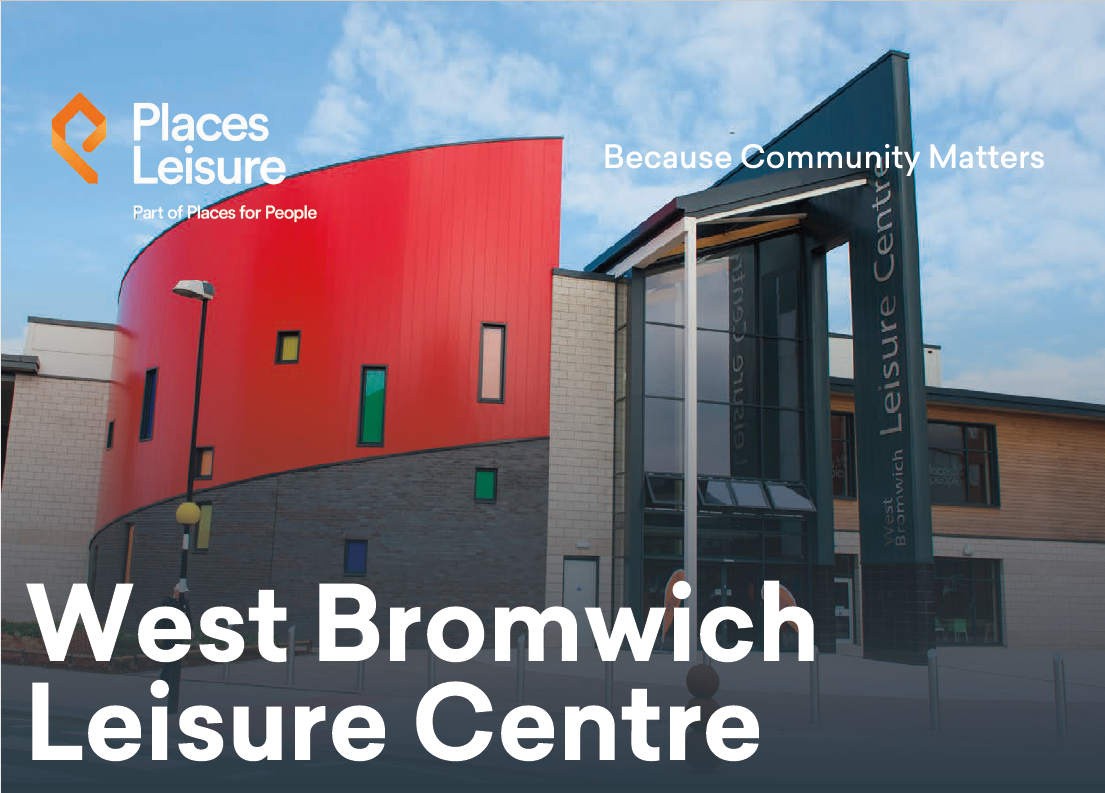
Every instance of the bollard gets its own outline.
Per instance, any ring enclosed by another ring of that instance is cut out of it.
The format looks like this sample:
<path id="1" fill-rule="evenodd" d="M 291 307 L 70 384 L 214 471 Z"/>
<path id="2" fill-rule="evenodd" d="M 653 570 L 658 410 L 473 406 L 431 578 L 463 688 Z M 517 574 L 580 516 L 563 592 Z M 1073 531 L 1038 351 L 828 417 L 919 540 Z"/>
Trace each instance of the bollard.
<path id="1" fill-rule="evenodd" d="M 810 719 L 811 723 L 820 723 L 820 718 L 819 707 L 820 703 L 819 682 L 819 650 L 815 645 L 813 653 L 813 659 L 810 665 L 810 681 L 809 685 L 810 705 Z"/>
<path id="2" fill-rule="evenodd" d="M 357 692 L 363 692 L 365 687 L 365 660 L 363 659 L 358 662 L 357 673 Z"/>
<path id="3" fill-rule="evenodd" d="M 230 678 L 230 662 L 224 662 L 222 672 L 222 680 L 227 682 Z"/>
<path id="4" fill-rule="evenodd" d="M 436 685 L 436 657 L 431 649 L 427 648 L 428 657 L 427 676 L 428 688 L 431 689 Z"/>
<path id="5" fill-rule="evenodd" d="M 928 674 L 930 731 L 940 731 L 940 713 L 938 671 L 937 652 L 934 648 L 927 651 Z"/>
<path id="6" fill-rule="evenodd" d="M 605 662 L 605 707 L 610 711 L 613 707 L 613 686 L 614 664 L 612 660 Z"/>
<path id="7" fill-rule="evenodd" d="M 520 634 L 517 641 L 518 651 L 516 686 L 516 700 L 520 702 L 525 700 L 525 634 Z"/>
<path id="8" fill-rule="evenodd" d="M 1053 674 L 1056 712 L 1056 726 L 1058 738 L 1068 737 L 1067 702 L 1065 680 L 1065 663 L 1063 657 L 1059 652 L 1053 656 Z"/>
<path id="9" fill-rule="evenodd" d="M 287 671 L 286 686 L 292 686 L 294 682 L 295 648 L 296 625 L 291 625 L 288 629 L 288 636 Z"/>

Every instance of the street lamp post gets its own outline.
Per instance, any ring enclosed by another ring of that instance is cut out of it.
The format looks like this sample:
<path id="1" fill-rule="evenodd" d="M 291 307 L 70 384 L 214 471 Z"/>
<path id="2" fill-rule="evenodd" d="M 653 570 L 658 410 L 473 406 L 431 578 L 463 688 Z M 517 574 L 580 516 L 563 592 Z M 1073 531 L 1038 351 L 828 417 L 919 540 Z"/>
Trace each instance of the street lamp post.
<path id="1" fill-rule="evenodd" d="M 201 511 L 194 501 L 194 486 L 196 471 L 195 453 L 197 436 L 205 334 L 208 304 L 214 297 L 214 287 L 210 282 L 195 280 L 180 280 L 172 290 L 174 294 L 201 301 L 201 308 L 192 417 L 189 446 L 187 452 L 187 489 L 185 502 L 177 508 L 176 517 L 182 528 L 182 538 L 179 580 L 177 587 L 177 605 L 187 613 L 187 578 L 188 556 L 192 527 L 200 521 Z M 163 674 L 169 684 L 168 709 L 172 714 L 178 712 L 179 704 L 180 661 L 166 665 Z"/>

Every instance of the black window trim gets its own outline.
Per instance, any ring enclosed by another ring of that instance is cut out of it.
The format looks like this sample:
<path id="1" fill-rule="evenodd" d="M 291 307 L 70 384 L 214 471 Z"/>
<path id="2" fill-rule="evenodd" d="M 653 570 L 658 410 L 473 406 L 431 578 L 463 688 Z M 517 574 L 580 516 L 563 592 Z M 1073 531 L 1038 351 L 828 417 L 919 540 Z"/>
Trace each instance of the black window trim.
<path id="1" fill-rule="evenodd" d="M 359 380 L 359 387 L 360 391 L 356 438 L 358 447 L 371 447 L 380 448 L 385 445 L 386 435 L 386 415 L 388 380 L 389 369 L 388 365 L 377 365 L 366 364 L 361 366 L 361 372 Z M 384 371 L 384 402 L 381 414 L 381 440 L 377 442 L 363 441 L 365 391 L 364 386 L 365 372 L 370 371 Z"/>
<path id="2" fill-rule="evenodd" d="M 275 357 L 274 362 L 278 365 L 291 365 L 298 364 L 300 361 L 302 338 L 302 334 L 301 330 L 279 330 L 277 334 Z M 282 359 L 283 340 L 289 336 L 294 336 L 298 338 L 295 359 L 290 359 L 286 360 Z"/>
<path id="3" fill-rule="evenodd" d="M 499 404 L 505 403 L 505 377 L 507 342 L 507 324 L 502 322 L 482 322 L 480 327 L 479 344 L 479 364 L 477 386 L 477 399 L 478 403 Z M 497 328 L 502 330 L 499 381 L 499 398 L 484 398 L 482 389 L 484 368 L 484 331 L 489 328 Z"/>
<path id="4" fill-rule="evenodd" d="M 368 563 L 368 542 L 367 538 L 345 538 L 343 544 L 343 575 L 347 577 L 355 577 L 362 578 L 367 577 Z M 349 569 L 349 548 L 352 543 L 359 543 L 364 545 L 365 551 L 365 566 L 363 571 L 359 572 L 351 572 Z"/>
<path id="5" fill-rule="evenodd" d="M 830 418 L 838 415 L 846 418 L 846 438 L 833 437 L 830 424 L 830 452 L 832 443 L 839 441 L 845 441 L 848 458 L 845 474 L 845 494 L 840 495 L 833 492 L 833 500 L 856 501 L 858 488 L 857 483 L 858 475 L 856 455 L 855 419 L 854 412 L 834 410 L 830 412 Z"/>
<path id="6" fill-rule="evenodd" d="M 144 377 L 143 394 L 139 425 L 139 442 L 144 442 L 152 440 L 154 431 L 154 421 L 156 413 L 156 395 L 159 376 L 159 367 L 151 367 L 146 369 Z M 147 386 L 151 372 L 154 372 L 153 384 L 149 398 L 149 424 L 145 426 L 147 398 Z M 143 429 L 147 430 L 147 434 L 143 437 Z"/>
<path id="7" fill-rule="evenodd" d="M 199 480 L 209 480 L 213 479 L 214 462 L 214 456 L 215 446 L 196 446 L 193 451 L 193 461 L 194 479 Z M 204 451 L 211 451 L 211 473 L 206 475 L 201 473 L 201 467 L 202 455 Z"/>
<path id="8" fill-rule="evenodd" d="M 951 503 L 934 501 L 930 495 L 930 503 L 934 506 L 959 507 L 989 509 L 1000 509 L 1001 505 L 997 437 L 997 429 L 995 423 L 977 422 L 931 418 L 926 421 L 926 451 L 962 452 L 966 461 L 970 452 L 986 454 L 990 459 L 990 474 L 993 497 L 991 503 L 973 502 L 969 501 L 969 487 L 965 489 L 966 501 L 962 503 Z M 955 450 L 942 446 L 930 446 L 927 441 L 927 431 L 930 424 L 941 424 L 960 427 L 961 431 L 962 445 Z M 986 431 L 989 448 L 985 451 L 967 448 L 965 435 L 962 431 L 967 428 L 979 428 Z"/>

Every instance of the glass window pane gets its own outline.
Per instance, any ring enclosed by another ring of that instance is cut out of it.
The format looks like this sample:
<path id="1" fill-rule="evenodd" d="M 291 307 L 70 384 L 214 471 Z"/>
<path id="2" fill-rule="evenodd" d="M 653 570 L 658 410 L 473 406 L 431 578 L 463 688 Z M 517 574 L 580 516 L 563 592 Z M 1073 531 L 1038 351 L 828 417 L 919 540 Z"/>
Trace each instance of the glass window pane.
<path id="1" fill-rule="evenodd" d="M 139 440 L 149 440 L 152 436 L 152 427 L 155 409 L 157 382 L 158 370 L 155 368 L 147 370 L 145 376 L 142 409 L 140 419 L 140 427 Z"/>
<path id="2" fill-rule="evenodd" d="M 963 448 L 964 444 L 962 427 L 960 425 L 935 422 L 929 422 L 927 427 L 929 447 L 955 450 Z"/>
<path id="3" fill-rule="evenodd" d="M 964 452 L 929 449 L 930 492 L 933 503 L 957 505 L 966 503 Z"/>
<path id="4" fill-rule="evenodd" d="M 684 361 L 684 329 L 669 326 L 645 324 L 645 374 L 644 378 L 645 394 L 652 396 L 662 396 L 681 397 L 683 393 Z"/>
<path id="5" fill-rule="evenodd" d="M 683 312 L 684 298 L 683 294 L 684 272 L 682 268 L 678 268 L 659 273 L 648 275 L 645 282 L 645 321 L 650 322 L 659 322 L 677 324 L 683 324 Z"/>
<path id="6" fill-rule="evenodd" d="M 750 245 L 733 250 L 729 256 L 729 285 L 728 294 L 730 314 L 730 329 L 738 336 L 757 333 L 756 314 L 754 252 L 754 246 Z"/>
<path id="7" fill-rule="evenodd" d="M 768 502 L 762 486 L 760 482 L 754 481 L 731 480 L 730 483 L 738 505 L 747 508 L 768 508 Z"/>
<path id="8" fill-rule="evenodd" d="M 200 506 L 200 520 L 197 529 L 197 535 L 196 546 L 197 550 L 205 550 L 209 548 L 212 514 L 212 504 L 204 504 Z"/>
<path id="9" fill-rule="evenodd" d="M 747 407 L 742 404 L 735 404 L 730 407 L 731 448 L 730 475 L 738 477 L 759 477 L 761 472 L 759 433 L 760 409 L 753 407 Z"/>
<path id="10" fill-rule="evenodd" d="M 805 535 L 803 529 L 804 525 L 803 521 L 795 519 L 785 519 L 779 520 L 769 519 L 764 521 L 765 558 L 800 559 L 804 558 L 804 551 Z"/>
<path id="11" fill-rule="evenodd" d="M 475 499 L 481 501 L 495 501 L 497 497 L 497 471 L 493 469 L 477 469 L 475 476 Z"/>
<path id="12" fill-rule="evenodd" d="M 362 398 L 359 438 L 361 444 L 383 445 L 384 419 L 386 388 L 386 370 L 381 367 L 365 367 L 362 372 Z"/>
<path id="13" fill-rule="evenodd" d="M 211 478 L 213 473 L 213 448 L 200 448 L 199 453 L 197 476 L 205 478 Z"/>
<path id="14" fill-rule="evenodd" d="M 851 497 L 851 493 L 849 472 L 850 468 L 850 456 L 847 441 L 834 439 L 831 443 L 831 467 L 833 495 L 837 497 Z"/>
<path id="15" fill-rule="evenodd" d="M 698 327 L 725 331 L 729 330 L 729 260 L 727 256 L 700 257 L 696 267 L 697 277 L 697 321 Z"/>
<path id="16" fill-rule="evenodd" d="M 761 412 L 763 431 L 764 469 L 762 478 L 789 481 L 804 481 L 803 468 L 803 447 L 802 418 L 800 412 L 792 410 L 779 410 L 764 408 Z"/>
<path id="17" fill-rule="evenodd" d="M 966 473 L 968 498 L 970 504 L 989 505 L 993 503 L 991 486 L 992 480 L 990 466 L 990 457 L 988 453 L 970 451 L 967 455 L 968 464 Z"/>
<path id="18" fill-rule="evenodd" d="M 776 509 L 785 510 L 815 511 L 815 508 L 804 485 L 796 484 L 768 483 L 767 488 Z"/>
<path id="19" fill-rule="evenodd" d="M 299 333 L 289 333 L 280 333 L 280 351 L 279 360 L 282 362 L 294 362 L 298 361 L 299 355 L 299 347 L 300 337 Z"/>
<path id="20" fill-rule="evenodd" d="M 974 450 L 984 451 L 989 449 L 989 433 L 988 428 L 984 427 L 969 426 L 964 428 L 964 432 L 967 448 Z"/>
<path id="21" fill-rule="evenodd" d="M 700 474 L 707 475 L 728 477 L 730 473 L 730 410 L 728 405 L 699 402 L 698 407 L 698 466 Z"/>
<path id="22" fill-rule="evenodd" d="M 756 337 L 744 335 L 733 335 L 730 341 L 728 381 L 729 401 L 735 405 L 745 404 L 752 405 L 760 404 L 758 349 L 758 341 Z"/>
<path id="23" fill-rule="evenodd" d="M 674 473 L 683 471 L 683 407 L 680 401 L 646 397 L 644 415 L 644 470 L 650 472 L 665 472 Z"/>
<path id="24" fill-rule="evenodd" d="M 345 549 L 344 572 L 349 575 L 364 575 L 367 571 L 367 541 L 361 540 L 348 540 L 345 544 Z"/>
<path id="25" fill-rule="evenodd" d="M 683 491 L 683 479 L 675 477 L 647 476 L 646 481 L 649 500 L 651 504 L 663 506 L 682 506 L 684 502 Z"/>
<path id="26" fill-rule="evenodd" d="M 798 235 L 791 234 L 763 242 L 759 247 L 761 327 L 763 335 L 796 338 L 800 336 L 800 328 L 798 307 L 799 299 L 799 268 L 801 261 L 801 252 Z"/>
<path id="27" fill-rule="evenodd" d="M 700 400 L 728 402 L 730 397 L 730 334 L 711 331 L 700 331 L 698 335 L 698 396 Z"/>
<path id="28" fill-rule="evenodd" d="M 763 376 L 763 404 L 767 406 L 789 407 L 796 408 L 802 406 L 801 347 L 797 342 L 780 340 L 764 339 L 762 343 L 761 355 Z"/>
<path id="29" fill-rule="evenodd" d="M 483 325 L 481 331 L 480 386 L 479 399 L 489 401 L 503 401 L 503 366 L 505 351 L 505 326 Z"/>
<path id="30" fill-rule="evenodd" d="M 707 506 L 734 506 L 735 502 L 726 480 L 718 479 L 704 479 L 699 479 L 699 489 L 700 503 Z"/>

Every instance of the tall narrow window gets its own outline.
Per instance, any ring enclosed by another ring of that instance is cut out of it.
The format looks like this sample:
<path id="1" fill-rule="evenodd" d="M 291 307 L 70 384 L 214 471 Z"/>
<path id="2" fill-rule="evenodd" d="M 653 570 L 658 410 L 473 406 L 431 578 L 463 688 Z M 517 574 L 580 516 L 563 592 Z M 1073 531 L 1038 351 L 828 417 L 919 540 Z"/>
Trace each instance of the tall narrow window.
<path id="1" fill-rule="evenodd" d="M 213 476 L 213 459 L 214 451 L 213 447 L 196 447 L 194 456 L 195 474 L 195 479 L 211 479 Z"/>
<path id="2" fill-rule="evenodd" d="M 110 450 L 113 446 L 114 430 L 114 420 L 110 420 L 108 426 L 107 430 L 106 445 L 106 449 Z"/>
<path id="3" fill-rule="evenodd" d="M 854 453 L 854 420 L 852 414 L 832 412 L 830 421 L 831 429 L 831 464 L 833 496 L 837 498 L 854 498 L 856 494 L 855 480 L 856 472 Z"/>
<path id="4" fill-rule="evenodd" d="M 363 366 L 362 370 L 361 387 L 361 398 L 358 439 L 358 445 L 367 446 L 382 446 L 384 441 L 384 428 L 387 368 L 379 366 Z"/>
<path id="5" fill-rule="evenodd" d="M 276 364 L 298 363 L 299 359 L 300 345 L 300 331 L 281 331 L 277 333 Z"/>
<path id="6" fill-rule="evenodd" d="M 212 511 L 212 506 L 210 503 L 200 504 L 200 520 L 197 526 L 197 532 L 195 548 L 196 551 L 207 551 L 209 548 L 211 531 Z"/>
<path id="7" fill-rule="evenodd" d="M 483 402 L 503 403 L 504 397 L 506 325 L 485 323 L 481 327 L 480 359 L 479 366 L 479 390 L 478 401 Z"/>
<path id="8" fill-rule="evenodd" d="M 139 438 L 140 441 L 149 440 L 152 436 L 158 374 L 158 368 L 152 368 L 146 371 L 143 396 Z"/>
<path id="9" fill-rule="evenodd" d="M 131 583 L 131 570 L 135 528 L 133 523 L 127 523 L 124 529 L 124 555 L 122 577 L 122 584 Z"/>

